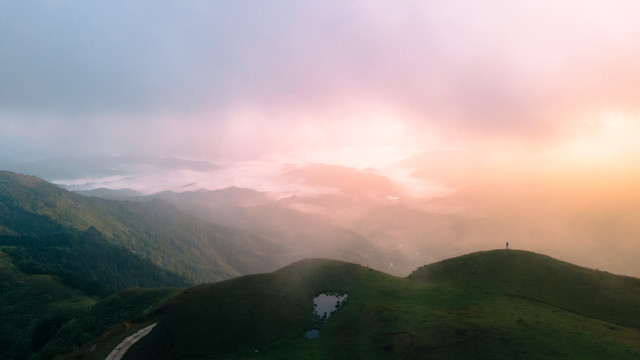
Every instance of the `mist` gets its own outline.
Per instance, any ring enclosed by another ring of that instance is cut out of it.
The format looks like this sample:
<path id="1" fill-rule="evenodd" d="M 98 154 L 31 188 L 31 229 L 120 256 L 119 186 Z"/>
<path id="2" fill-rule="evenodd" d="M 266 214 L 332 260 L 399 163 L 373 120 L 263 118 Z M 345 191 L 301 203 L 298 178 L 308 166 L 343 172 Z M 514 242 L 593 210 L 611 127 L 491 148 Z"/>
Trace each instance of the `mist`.
<path id="1" fill-rule="evenodd" d="M 636 95 L 640 92 L 638 3 L 623 1 L 540 1 L 529 4 L 506 4 L 501 1 L 410 1 L 391 5 L 381 1 L 305 4 L 268 1 L 229 4 L 156 2 L 64 3 L 1 3 L 0 13 L 0 167 L 7 170 L 36 175 L 71 190 L 132 189 L 147 197 L 168 190 L 177 193 L 213 191 L 233 187 L 252 189 L 268 195 L 271 203 L 256 204 L 295 211 L 364 238 L 381 269 L 402 275 L 422 264 L 469 252 L 510 246 L 544 253 L 588 267 L 638 276 L 640 271 L 632 256 L 638 249 L 638 191 L 634 188 L 640 176 L 640 110 Z M 236 222 L 211 215 L 207 220 Z"/>

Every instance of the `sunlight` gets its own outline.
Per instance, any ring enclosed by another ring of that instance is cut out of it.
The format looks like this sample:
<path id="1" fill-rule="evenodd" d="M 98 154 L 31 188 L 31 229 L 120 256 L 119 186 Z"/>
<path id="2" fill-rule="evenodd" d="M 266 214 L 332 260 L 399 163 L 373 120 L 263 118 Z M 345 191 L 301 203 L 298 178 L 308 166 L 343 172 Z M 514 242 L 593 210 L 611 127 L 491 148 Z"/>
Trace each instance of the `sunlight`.
<path id="1" fill-rule="evenodd" d="M 388 114 L 377 112 L 362 118 L 348 122 L 344 131 L 351 136 L 353 140 L 356 144 L 361 144 L 367 146 L 376 146 L 382 144 L 395 146 L 402 143 L 408 135 L 409 130 L 403 121 L 393 114 Z"/>
<path id="2" fill-rule="evenodd" d="M 352 167 L 360 169 L 373 168 L 379 170 L 392 166 L 397 166 L 397 162 L 411 155 L 439 145 L 436 133 L 423 129 L 418 132 L 410 119 L 394 109 L 381 105 L 371 106 L 362 105 L 346 111 L 336 113 L 330 112 L 299 119 L 289 127 L 285 133 L 280 136 L 279 142 L 295 144 L 290 150 L 275 149 L 262 156 L 279 158 L 280 162 L 309 163 L 324 163 Z"/>
<path id="3" fill-rule="evenodd" d="M 576 138 L 565 145 L 561 146 L 558 152 L 562 154 L 570 160 L 577 161 L 584 164 L 592 164 L 615 163 L 626 160 L 631 156 L 637 156 L 640 152 L 640 145 L 637 140 L 640 135 L 640 125 L 636 116 L 632 116 L 628 114 L 616 111 L 608 111 L 593 119 L 584 121 L 582 129 Z"/>

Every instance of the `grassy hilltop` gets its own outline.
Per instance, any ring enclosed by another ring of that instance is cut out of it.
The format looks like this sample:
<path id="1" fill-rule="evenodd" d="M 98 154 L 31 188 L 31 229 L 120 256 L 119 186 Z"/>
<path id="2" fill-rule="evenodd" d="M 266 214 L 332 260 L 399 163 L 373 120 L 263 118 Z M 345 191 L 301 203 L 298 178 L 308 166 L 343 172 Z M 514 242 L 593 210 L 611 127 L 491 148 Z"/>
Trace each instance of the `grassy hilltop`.
<path id="1" fill-rule="evenodd" d="M 268 274 L 253 275 L 187 289 L 174 296 L 143 319 L 145 324 L 157 320 L 159 325 L 128 352 L 125 359 L 243 359 L 247 358 L 370 359 L 486 359 L 507 358 L 530 359 L 550 358 L 565 359 L 634 359 L 640 357 L 640 318 L 635 300 L 640 298 L 640 280 L 583 268 L 530 252 L 497 250 L 471 254 L 422 267 L 406 278 L 398 278 L 362 266 L 329 260 L 304 260 Z M 321 292 L 347 292 L 349 300 L 325 322 L 313 315 L 312 298 Z M 311 327 L 320 329 L 320 338 L 309 340 L 303 336 Z M 90 358 L 87 352 L 78 351 L 73 357 Z"/>

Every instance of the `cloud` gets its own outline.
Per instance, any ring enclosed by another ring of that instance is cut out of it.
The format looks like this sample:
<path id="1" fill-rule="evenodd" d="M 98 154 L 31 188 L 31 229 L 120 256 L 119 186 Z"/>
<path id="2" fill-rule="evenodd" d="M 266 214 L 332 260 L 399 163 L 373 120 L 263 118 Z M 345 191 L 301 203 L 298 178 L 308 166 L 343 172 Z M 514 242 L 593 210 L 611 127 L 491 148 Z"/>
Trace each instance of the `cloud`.
<path id="1" fill-rule="evenodd" d="M 378 119 L 375 112 L 391 113 L 386 128 L 407 128 L 405 144 L 434 146 L 433 134 L 438 133 L 453 146 L 481 140 L 510 139 L 514 142 L 536 142 L 556 135 L 586 113 L 613 110 L 632 113 L 640 110 L 634 96 L 640 91 L 640 50 L 632 45 L 640 32 L 640 25 L 634 18 L 639 6 L 634 1 L 586 1 L 514 3 L 498 1 L 452 1 L 387 3 L 382 1 L 352 1 L 336 3 L 310 3 L 265 1 L 224 3 L 126 2 L 90 3 L 39 3 L 5 2 L 0 7 L 0 126 L 22 119 L 8 137 L 23 136 L 22 147 L 38 142 L 55 151 L 76 151 L 93 143 L 96 152 L 140 152 L 164 155 L 178 151 L 196 157 L 254 156 L 264 152 L 292 150 L 311 142 L 316 147 L 350 146 L 350 139 L 334 129 L 342 124 L 352 128 Z M 389 143 L 372 132 L 371 142 Z M 11 149 L 3 149 L 4 155 L 15 155 Z"/>
<path id="2" fill-rule="evenodd" d="M 69 180 L 78 186 L 134 187 L 147 192 L 171 188 L 216 188 L 233 185 L 296 193 L 300 187 L 280 187 L 281 163 L 343 165 L 349 172 L 333 171 L 327 176 L 351 179 L 350 190 L 367 181 L 353 175 L 370 166 L 411 194 L 433 197 L 463 189 L 454 196 L 442 199 L 446 212 L 465 211 L 478 216 L 478 227 L 467 227 L 467 241 L 509 241 L 519 248 L 556 249 L 556 254 L 575 259 L 589 252 L 594 260 L 605 254 L 637 253 L 637 183 L 640 178 L 640 101 L 640 45 L 639 2 L 623 0 L 512 1 L 496 0 L 399 1 L 353 0 L 336 2 L 284 1 L 173 2 L 145 0 L 97 2 L 0 2 L 0 161 L 15 165 L 18 161 L 70 155 L 94 159 L 101 155 L 135 154 L 205 160 L 224 165 L 224 169 L 205 171 L 181 169 Z M 395 162 L 416 155 L 399 168 Z M 456 228 L 451 239 L 460 239 L 460 229 Z"/>

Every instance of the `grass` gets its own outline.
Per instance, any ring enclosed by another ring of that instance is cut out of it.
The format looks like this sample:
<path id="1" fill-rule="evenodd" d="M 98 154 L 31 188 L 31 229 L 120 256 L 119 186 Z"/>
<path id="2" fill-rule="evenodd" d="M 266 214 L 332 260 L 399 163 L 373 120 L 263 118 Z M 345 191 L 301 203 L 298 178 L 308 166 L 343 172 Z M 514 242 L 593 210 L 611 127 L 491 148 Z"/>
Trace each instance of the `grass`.
<path id="1" fill-rule="evenodd" d="M 81 344 L 68 358 L 81 359 L 104 359 L 119 342 L 149 323 L 141 319 L 168 298 L 178 293 L 181 289 L 167 288 L 156 288 L 152 289 L 138 288 L 133 288 L 118 292 L 98 302 L 89 309 L 65 324 L 47 345 L 37 354 L 36 359 L 48 359 L 56 357 L 60 353 L 67 352 Z M 101 335 L 96 341 L 87 341 Z M 128 322 L 132 319 L 135 323 Z"/>
<path id="2" fill-rule="evenodd" d="M 218 358 L 305 359 L 347 358 L 352 359 L 486 359 L 507 358 L 530 359 L 550 358 L 565 359 L 640 358 L 640 320 L 635 316 L 638 280 L 582 268 L 539 255 L 520 251 L 493 251 L 472 254 L 423 267 L 407 278 L 397 278 L 362 266 L 328 260 L 305 260 L 269 274 L 247 276 L 214 284 L 203 285 L 183 291 L 150 314 L 144 321 L 159 321 L 157 329 L 132 348 L 127 358 L 204 359 Z M 312 298 L 319 294 L 333 291 L 349 294 L 348 301 L 324 323 L 313 314 Z M 313 328 L 320 329 L 320 337 L 312 340 L 304 338 L 304 333 Z"/>
<path id="3" fill-rule="evenodd" d="M 640 297 L 640 279 L 615 275 L 605 272 L 597 271 L 573 265 L 545 256 L 529 252 L 509 250 L 511 251 L 492 251 L 475 253 L 447 260 L 420 268 L 408 278 L 415 280 L 440 284 L 452 283 L 459 287 L 464 287 L 475 293 L 487 292 L 528 299 L 599 319 L 634 326 L 640 325 L 640 308 L 636 305 Z"/>
<path id="4" fill-rule="evenodd" d="M 49 340 L 56 329 L 74 316 L 92 305 L 96 302 L 93 298 L 85 296 L 82 292 L 64 285 L 58 278 L 50 275 L 27 275 L 18 271 L 11 263 L 6 254 L 0 252 L 0 320 L 0 351 L 2 358 L 13 358 L 28 355 L 36 351 Z"/>

